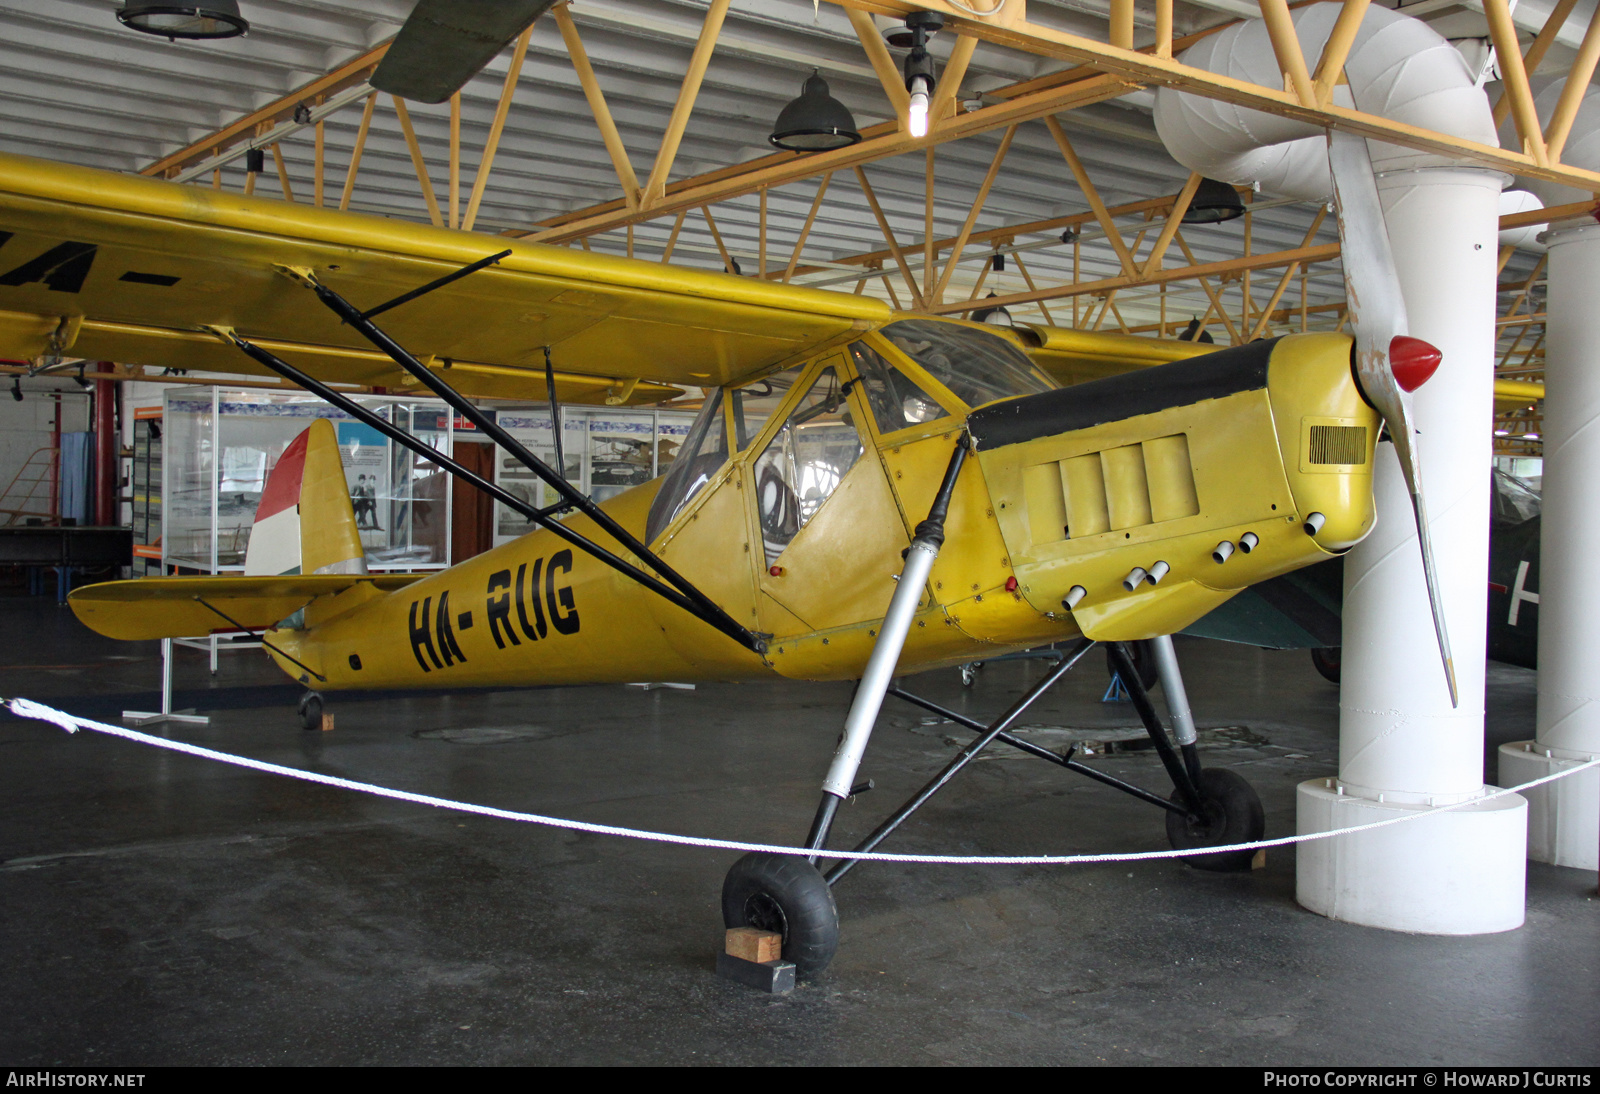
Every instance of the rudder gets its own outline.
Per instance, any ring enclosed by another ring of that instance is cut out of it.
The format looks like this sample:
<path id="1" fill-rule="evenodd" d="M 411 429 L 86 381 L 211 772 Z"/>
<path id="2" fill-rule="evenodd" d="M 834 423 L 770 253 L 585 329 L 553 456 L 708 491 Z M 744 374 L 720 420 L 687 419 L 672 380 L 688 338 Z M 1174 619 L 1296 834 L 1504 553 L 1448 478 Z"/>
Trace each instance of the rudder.
<path id="1" fill-rule="evenodd" d="M 252 528 L 245 561 L 246 575 L 325 574 L 366 574 L 365 558 L 334 427 L 330 421 L 318 418 L 288 446 L 267 478 Z"/>

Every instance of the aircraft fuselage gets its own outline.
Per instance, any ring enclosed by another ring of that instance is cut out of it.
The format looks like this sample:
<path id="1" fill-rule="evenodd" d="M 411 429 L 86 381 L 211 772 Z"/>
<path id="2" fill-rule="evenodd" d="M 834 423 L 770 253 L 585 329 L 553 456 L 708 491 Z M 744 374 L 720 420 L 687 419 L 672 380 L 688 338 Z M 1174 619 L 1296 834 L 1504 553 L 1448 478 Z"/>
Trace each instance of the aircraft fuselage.
<path id="1" fill-rule="evenodd" d="M 809 680 L 859 677 L 901 569 L 901 552 L 926 511 L 959 438 L 971 433 L 976 449 L 956 484 L 945 539 L 899 664 L 904 672 L 958 663 L 1071 637 L 1130 640 L 1177 632 L 1243 588 L 1348 549 L 1373 526 L 1371 474 L 1379 417 L 1362 399 L 1351 372 L 1348 337 L 1302 334 L 987 406 L 880 437 L 863 392 L 844 384 L 845 420 L 861 423 L 864 451 L 776 557 L 764 550 L 760 466 L 783 410 L 743 450 L 731 452 L 651 544 L 661 556 L 752 629 L 771 636 L 765 656 L 750 652 L 542 529 L 389 594 L 364 584 L 308 605 L 302 629 L 278 629 L 271 640 L 328 678 L 319 690 L 754 678 L 772 673 Z M 660 478 L 605 502 L 608 513 L 643 538 Z M 851 377 L 847 356 L 836 349 L 805 368 L 831 367 Z M 587 518 L 572 517 L 574 528 L 600 539 Z M 289 675 L 311 682 L 304 670 L 278 657 Z"/>

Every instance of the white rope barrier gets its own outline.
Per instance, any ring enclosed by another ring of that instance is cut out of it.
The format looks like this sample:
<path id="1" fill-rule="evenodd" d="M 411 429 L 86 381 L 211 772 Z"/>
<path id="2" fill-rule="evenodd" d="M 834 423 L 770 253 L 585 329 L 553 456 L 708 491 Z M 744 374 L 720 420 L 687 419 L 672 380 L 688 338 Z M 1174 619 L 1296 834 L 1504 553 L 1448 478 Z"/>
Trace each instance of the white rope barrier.
<path id="1" fill-rule="evenodd" d="M 74 734 L 82 729 L 253 770 L 437 808 L 560 829 L 687 846 L 746 852 L 764 852 L 808 856 L 818 853 L 808 848 L 691 836 L 580 821 L 490 807 L 375 785 L 248 758 L 77 717 L 21 697 L 4 702 L 16 716 L 47 722 Z M 1480 804 L 1564 778 L 1600 764 L 1598 758 L 1538 779 L 1461 802 L 1417 811 L 1403 816 L 1341 829 L 1208 848 L 1096 854 L 1004 856 L 929 855 L 829 850 L 822 853 L 825 858 L 947 865 L 1058 865 L 1156 860 L 1277 847 L 1374 830 Z"/>

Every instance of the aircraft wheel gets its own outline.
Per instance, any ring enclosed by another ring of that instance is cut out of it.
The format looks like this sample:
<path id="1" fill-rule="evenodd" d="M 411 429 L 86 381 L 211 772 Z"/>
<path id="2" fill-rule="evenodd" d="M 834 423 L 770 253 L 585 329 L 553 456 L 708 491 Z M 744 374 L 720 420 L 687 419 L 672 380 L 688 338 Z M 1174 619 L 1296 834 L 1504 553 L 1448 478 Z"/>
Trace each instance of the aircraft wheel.
<path id="1" fill-rule="evenodd" d="M 960 673 L 963 686 L 970 688 L 975 682 L 977 672 L 983 668 L 983 662 L 971 662 L 960 665 Z"/>
<path id="2" fill-rule="evenodd" d="M 1319 674 L 1325 679 L 1336 684 L 1340 683 L 1341 675 L 1341 647 L 1330 647 L 1328 648 L 1313 648 L 1310 652 L 1312 663 Z"/>
<path id="3" fill-rule="evenodd" d="M 1158 682 L 1158 672 L 1153 654 L 1150 649 L 1150 643 L 1145 640 L 1125 642 L 1125 644 L 1140 681 L 1147 692 L 1153 691 Z M 1116 676 L 1116 669 L 1108 649 L 1106 657 L 1108 675 Z"/>
<path id="4" fill-rule="evenodd" d="M 749 926 L 782 934 L 782 957 L 795 964 L 798 977 L 808 978 L 823 971 L 836 953 L 838 941 L 838 915 L 831 889 L 815 866 L 800 857 L 767 853 L 748 853 L 737 861 L 726 875 L 721 899 L 726 928 Z"/>
<path id="5" fill-rule="evenodd" d="M 308 691 L 300 699 L 297 710 L 297 716 L 302 728 L 307 731 L 317 731 L 321 729 L 324 706 L 323 696 L 313 691 Z"/>
<path id="6" fill-rule="evenodd" d="M 1174 849 L 1184 850 L 1249 842 L 1262 839 L 1265 829 L 1263 807 L 1255 791 L 1245 779 L 1231 770 L 1220 768 L 1202 769 L 1199 787 L 1204 807 L 1203 815 L 1194 819 L 1169 811 L 1166 816 L 1168 839 Z M 1255 853 L 1251 849 L 1183 858 L 1184 862 L 1198 869 L 1222 872 L 1249 871 Z M 1170 800 L 1180 801 L 1180 795 L 1175 790 Z"/>

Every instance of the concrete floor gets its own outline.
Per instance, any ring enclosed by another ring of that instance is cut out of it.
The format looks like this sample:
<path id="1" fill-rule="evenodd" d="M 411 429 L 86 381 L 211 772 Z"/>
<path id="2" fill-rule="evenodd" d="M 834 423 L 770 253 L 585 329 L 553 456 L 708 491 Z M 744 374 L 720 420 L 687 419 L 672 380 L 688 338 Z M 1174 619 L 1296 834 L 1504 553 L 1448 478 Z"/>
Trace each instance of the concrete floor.
<path id="1" fill-rule="evenodd" d="M 864 865 L 839 886 L 842 946 L 827 974 L 788 997 L 765 996 L 714 977 L 720 883 L 733 855 L 552 831 L 367 797 L 6 717 L 0 724 L 0 998 L 8 999 L 0 1055 L 8 1064 L 1027 1063 L 1600 1064 L 1600 909 L 1594 873 L 1529 864 L 1527 925 L 1500 936 L 1441 938 L 1390 933 L 1324 920 L 1295 905 L 1292 849 L 1250 875 L 1205 874 L 1175 863 L 1029 868 Z M 303 734 L 292 721 L 295 693 L 258 652 L 231 652 L 213 679 L 200 653 L 180 654 L 179 698 L 213 714 L 209 727 L 173 727 L 172 736 L 248 756 L 452 798 L 615 824 L 782 843 L 802 837 L 849 697 L 849 686 L 760 683 L 645 692 L 620 686 L 335 700 L 333 733 Z M 1184 640 L 1179 649 L 1201 727 L 1243 727 L 1207 736 L 1206 763 L 1235 767 L 1260 790 L 1271 836 L 1292 832 L 1295 783 L 1336 769 L 1336 690 L 1314 674 L 1305 655 Z M 1166 845 L 1158 811 L 1028 757 L 980 760 L 885 848 L 984 854 L 1157 849 Z M 101 719 L 156 701 L 157 647 L 101 641 L 45 600 L 0 599 L 0 629 L 13 636 L 0 688 Z M 952 730 L 891 699 L 863 769 L 879 787 L 843 811 L 837 839 L 861 834 L 946 760 Z M 1129 704 L 1101 704 L 1106 674 L 1097 652 L 1025 720 L 1094 737 L 1135 723 Z M 1034 662 L 990 665 L 966 692 L 952 670 L 915 680 L 923 693 L 975 714 L 998 713 L 1041 668 Z M 1532 735 L 1533 673 L 1491 665 L 1490 744 Z M 1147 752 L 1096 758 L 1108 770 L 1159 789 L 1159 763 Z M 1068 734 L 1036 727 L 1036 738 L 1057 745 Z"/>

